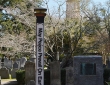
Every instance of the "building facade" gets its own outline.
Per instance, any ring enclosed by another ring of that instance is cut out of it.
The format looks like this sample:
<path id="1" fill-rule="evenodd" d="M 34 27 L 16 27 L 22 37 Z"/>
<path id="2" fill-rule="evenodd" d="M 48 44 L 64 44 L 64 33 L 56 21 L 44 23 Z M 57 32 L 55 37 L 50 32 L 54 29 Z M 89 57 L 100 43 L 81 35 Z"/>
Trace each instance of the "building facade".
<path id="1" fill-rule="evenodd" d="M 71 18 L 75 19 L 73 18 L 79 18 L 80 16 L 80 0 L 67 0 L 66 3 L 66 18 L 69 19 L 73 19 Z"/>

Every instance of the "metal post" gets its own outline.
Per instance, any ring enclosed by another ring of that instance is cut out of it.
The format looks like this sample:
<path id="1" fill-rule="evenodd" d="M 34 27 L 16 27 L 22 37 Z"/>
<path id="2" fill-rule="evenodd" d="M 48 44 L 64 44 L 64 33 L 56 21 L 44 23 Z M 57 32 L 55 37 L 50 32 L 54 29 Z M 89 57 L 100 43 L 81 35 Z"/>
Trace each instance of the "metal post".
<path id="1" fill-rule="evenodd" d="M 36 29 L 36 85 L 44 85 L 44 18 L 46 15 L 46 13 L 45 13 L 47 9 L 41 8 L 36 8 L 38 9 L 34 9 L 36 18 L 36 23 L 37 21 L 36 26 L 37 26 Z"/>

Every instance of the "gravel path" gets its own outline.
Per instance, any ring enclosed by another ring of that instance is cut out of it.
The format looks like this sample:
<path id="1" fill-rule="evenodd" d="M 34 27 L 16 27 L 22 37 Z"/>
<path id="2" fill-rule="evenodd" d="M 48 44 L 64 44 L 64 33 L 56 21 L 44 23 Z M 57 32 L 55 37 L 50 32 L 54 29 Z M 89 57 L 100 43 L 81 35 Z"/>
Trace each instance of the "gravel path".
<path id="1" fill-rule="evenodd" d="M 2 79 L 1 81 L 1 85 L 18 85 L 16 79 Z"/>

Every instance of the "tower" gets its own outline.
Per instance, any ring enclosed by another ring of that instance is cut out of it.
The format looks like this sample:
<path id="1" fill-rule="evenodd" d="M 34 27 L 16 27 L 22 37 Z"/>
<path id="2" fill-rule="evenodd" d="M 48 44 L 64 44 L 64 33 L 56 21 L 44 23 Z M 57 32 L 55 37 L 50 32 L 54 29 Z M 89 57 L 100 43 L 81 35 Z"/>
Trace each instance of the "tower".
<path id="1" fill-rule="evenodd" d="M 76 18 L 80 18 L 80 0 L 67 0 L 66 3 L 66 17 L 67 19 L 71 19 L 74 18 L 72 19 Z"/>

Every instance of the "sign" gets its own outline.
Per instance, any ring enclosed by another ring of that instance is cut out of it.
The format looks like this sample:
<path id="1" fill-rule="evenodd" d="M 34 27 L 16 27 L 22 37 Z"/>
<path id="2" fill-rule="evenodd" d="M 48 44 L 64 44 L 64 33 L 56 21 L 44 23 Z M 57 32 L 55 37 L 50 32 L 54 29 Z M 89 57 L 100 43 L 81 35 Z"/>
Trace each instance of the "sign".
<path id="1" fill-rule="evenodd" d="M 37 36 L 36 49 L 37 56 L 35 57 L 37 57 L 36 60 L 36 72 L 37 70 L 36 75 L 36 85 L 44 85 L 44 23 L 37 23 Z"/>

